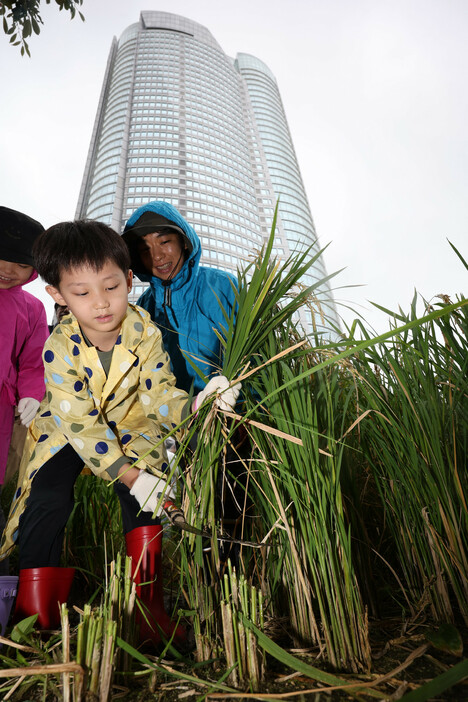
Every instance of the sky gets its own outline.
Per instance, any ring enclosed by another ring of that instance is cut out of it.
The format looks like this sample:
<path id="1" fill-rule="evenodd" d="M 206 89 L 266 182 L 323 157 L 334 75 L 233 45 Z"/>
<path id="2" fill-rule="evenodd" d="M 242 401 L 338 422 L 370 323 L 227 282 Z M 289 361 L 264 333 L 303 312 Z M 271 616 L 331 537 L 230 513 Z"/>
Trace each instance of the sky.
<path id="1" fill-rule="evenodd" d="M 468 2 L 464 0 L 287 0 L 171 0 L 170 4 L 144 0 L 83 0 L 84 23 L 42 1 L 42 34 L 29 40 L 31 58 L 25 57 L 0 33 L 1 92 L 0 97 L 0 203 L 25 212 L 48 226 L 74 216 L 112 36 L 118 37 L 129 24 L 138 21 L 140 10 L 160 10 L 182 15 L 207 27 L 226 53 L 234 58 L 237 52 L 250 53 L 264 61 L 276 77 L 321 246 L 326 246 L 325 261 L 329 274 L 344 269 L 333 281 L 338 309 L 348 325 L 358 313 L 380 334 L 389 328 L 389 316 L 374 308 L 373 302 L 393 311 L 408 311 L 416 289 L 421 297 L 420 312 L 424 312 L 423 300 L 436 302 L 440 293 L 454 298 L 467 291 L 467 273 L 448 241 L 468 260 L 468 89 Z M 53 309 L 40 281 L 26 287 L 44 301 L 50 319 Z"/>

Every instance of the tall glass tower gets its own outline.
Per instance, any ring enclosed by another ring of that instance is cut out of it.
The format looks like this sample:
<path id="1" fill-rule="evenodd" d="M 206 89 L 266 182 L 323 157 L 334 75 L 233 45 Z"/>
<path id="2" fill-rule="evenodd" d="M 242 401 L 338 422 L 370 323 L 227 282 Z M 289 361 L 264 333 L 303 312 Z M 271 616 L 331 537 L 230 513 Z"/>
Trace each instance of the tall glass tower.
<path id="1" fill-rule="evenodd" d="M 318 249 L 317 237 L 275 76 L 261 60 L 242 53 L 234 59 L 228 57 L 207 29 L 194 21 L 167 12 L 149 11 L 141 13 L 139 22 L 131 25 L 112 43 L 75 217 L 99 219 L 121 232 L 127 219 L 139 205 L 157 199 L 171 202 L 194 227 L 201 239 L 203 250 L 202 264 L 235 272 L 269 236 L 275 203 L 280 197 L 274 254 L 284 259 L 294 251 L 309 251 L 312 257 Z M 319 304 L 333 323 L 339 324 L 331 290 L 326 282 L 318 292 Z M 325 265 L 321 256 L 302 282 L 307 286 L 326 277 Z M 308 308 L 301 311 L 301 321 L 306 332 L 322 325 Z M 145 285 L 136 281 L 133 292 L 135 299 L 140 295 Z"/>

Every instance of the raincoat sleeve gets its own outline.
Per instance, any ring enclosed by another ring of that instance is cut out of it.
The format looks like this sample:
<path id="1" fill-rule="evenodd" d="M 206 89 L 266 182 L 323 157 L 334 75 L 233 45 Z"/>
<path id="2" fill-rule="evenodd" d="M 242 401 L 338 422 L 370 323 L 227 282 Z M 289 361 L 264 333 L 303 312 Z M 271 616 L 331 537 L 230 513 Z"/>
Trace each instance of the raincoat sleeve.
<path id="1" fill-rule="evenodd" d="M 169 431 L 185 419 L 189 412 L 189 397 L 186 392 L 176 387 L 176 379 L 171 370 L 169 358 L 163 347 L 161 333 L 155 325 L 151 323 L 151 329 L 155 331 L 146 338 L 142 355 L 145 359 L 141 364 L 140 380 L 138 392 L 138 399 L 147 418 L 156 422 L 162 427 Z M 181 429 L 179 435 L 185 430 Z"/>
<path id="2" fill-rule="evenodd" d="M 42 357 L 43 348 L 49 334 L 45 309 L 41 301 L 36 299 L 31 306 L 30 323 L 30 330 L 18 357 L 17 362 L 18 373 L 17 378 L 17 398 L 28 397 L 41 401 L 45 393 L 44 374 L 44 367 Z"/>

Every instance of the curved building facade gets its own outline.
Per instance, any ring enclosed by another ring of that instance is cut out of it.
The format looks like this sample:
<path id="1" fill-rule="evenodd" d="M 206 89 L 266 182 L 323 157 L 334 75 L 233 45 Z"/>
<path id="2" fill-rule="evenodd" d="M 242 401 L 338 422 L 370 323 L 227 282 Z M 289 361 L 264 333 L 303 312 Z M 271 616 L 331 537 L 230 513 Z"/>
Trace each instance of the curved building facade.
<path id="1" fill-rule="evenodd" d="M 268 67 L 253 56 L 238 54 L 235 60 L 228 57 L 207 29 L 194 21 L 166 12 L 150 11 L 141 13 L 139 22 L 128 27 L 118 40 L 112 42 L 77 208 L 76 216 L 101 220 L 120 232 L 128 217 L 140 205 L 154 199 L 170 201 L 196 229 L 203 246 L 202 264 L 235 272 L 264 241 L 269 234 L 276 201 L 279 195 L 279 213 L 274 253 L 285 259 L 291 252 L 308 250 L 314 255 L 318 247 L 314 226 L 276 81 Z M 326 284 L 320 289 L 320 303 L 333 323 L 338 324 L 330 287 Z M 319 258 L 304 284 L 308 285 L 327 276 L 323 260 Z M 306 332 L 312 331 L 313 321 L 309 309 L 301 311 L 301 320 Z M 146 286 L 136 281 L 133 294 L 135 300 Z"/>

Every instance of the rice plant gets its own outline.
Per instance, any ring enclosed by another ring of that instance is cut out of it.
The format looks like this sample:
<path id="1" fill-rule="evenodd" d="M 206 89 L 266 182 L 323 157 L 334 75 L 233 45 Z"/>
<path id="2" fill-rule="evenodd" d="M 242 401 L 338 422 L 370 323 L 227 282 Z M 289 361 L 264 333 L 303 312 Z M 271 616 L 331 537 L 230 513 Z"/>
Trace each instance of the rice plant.
<path id="1" fill-rule="evenodd" d="M 253 583 L 257 582 L 269 605 L 266 610 L 271 618 L 283 615 L 292 619 L 294 640 L 324 645 L 331 665 L 367 669 L 369 661 L 365 612 L 353 568 L 349 524 L 344 512 L 340 481 L 340 465 L 343 449 L 336 440 L 333 394 L 335 381 L 325 377 L 311 379 L 312 348 L 301 337 L 293 318 L 298 308 L 310 300 L 314 288 L 302 289 L 296 285 L 311 263 L 304 254 L 292 257 L 282 264 L 270 258 L 273 234 L 261 256 L 239 274 L 240 284 L 236 316 L 227 321 L 223 373 L 230 379 L 244 381 L 244 413 L 229 421 L 214 409 L 204 412 L 198 422 L 199 436 L 187 476 L 185 508 L 192 522 L 220 529 L 224 528 L 221 485 L 235 494 L 239 508 L 239 535 L 261 540 L 273 529 L 268 546 L 262 554 L 250 558 L 241 546 L 240 566 Z M 212 640 L 221 637 L 219 614 L 221 594 L 217 581 L 223 566 L 217 538 L 212 538 L 208 554 L 194 540 L 195 552 L 184 556 L 186 591 L 194 610 L 211 598 L 210 607 L 197 624 L 197 630 L 210 628 Z M 239 422 L 249 434 L 250 454 L 242 455 L 235 449 Z M 288 390 L 280 395 L 275 391 L 287 385 Z M 283 606 L 285 593 L 288 601 L 287 612 Z M 199 584 L 195 592 L 192 588 L 194 580 Z M 266 583 L 260 574 L 267 573 Z"/>
<path id="2" fill-rule="evenodd" d="M 178 455 L 183 510 L 188 523 L 203 533 L 185 532 L 179 540 L 169 527 L 171 567 L 180 572 L 180 606 L 193 627 L 195 655 L 178 659 L 184 670 L 138 651 L 133 637 L 131 581 L 118 558 L 123 545 L 118 504 L 111 487 L 91 476 L 81 476 L 76 487 L 77 504 L 67 530 L 66 564 L 78 566 L 86 582 L 76 632 L 64 616 L 60 656 L 40 646 L 44 673 L 37 673 L 31 658 L 29 686 L 47 678 L 44 690 L 62 691 L 77 701 L 89 693 L 108 699 L 115 683 L 113 670 L 147 681 L 151 695 L 161 679 L 184 680 L 202 692 L 235 693 L 234 688 L 262 690 L 269 661 L 266 655 L 327 685 L 347 686 L 351 694 L 360 687 L 306 664 L 285 650 L 290 644 L 311 647 L 331 667 L 367 673 L 371 667 L 367 610 L 376 615 L 389 610 L 398 598 L 414 621 L 427 612 L 434 621 L 468 617 L 467 430 L 468 310 L 463 297 L 453 303 L 444 298 L 418 318 L 415 298 L 409 314 L 393 314 L 393 327 L 375 339 L 358 321 L 336 344 L 318 335 L 306 339 L 297 322 L 297 309 L 307 304 L 317 316 L 323 315 L 315 298 L 316 286 L 301 288 L 300 279 L 312 263 L 303 253 L 282 262 L 271 258 L 274 230 L 263 251 L 239 275 L 236 311 L 225 316 L 223 373 L 233 382 L 242 381 L 242 405 L 236 412 L 224 413 L 207 402 L 190 421 Z M 98 564 L 117 559 L 111 576 Z M 385 570 L 385 591 L 375 574 Z M 384 698 L 387 694 L 369 688 L 370 696 Z M 96 605 L 96 593 L 103 591 L 102 605 Z M 199 674 L 202 669 L 209 671 L 205 682 Z M 87 532 L 86 544 L 82 542 L 83 523 Z M 5 665 L 12 670 L 16 664 L 13 658 Z M 385 596 L 381 610 L 376 603 Z M 56 657 L 64 667 L 56 669 Z"/>
<path id="3" fill-rule="evenodd" d="M 361 409 L 370 413 L 360 425 L 360 444 L 372 469 L 386 515 L 387 525 L 392 535 L 393 564 L 404 581 L 405 595 L 411 615 L 415 616 L 429 607 L 435 621 L 452 621 L 460 614 L 468 624 L 468 488 L 466 466 L 468 442 L 468 310 L 462 297 L 456 310 L 446 298 L 434 307 L 449 313 L 395 335 L 390 342 L 370 347 L 355 362 L 360 383 Z M 415 295 L 409 314 L 396 314 L 394 323 L 407 324 L 417 318 Z"/>
<path id="4" fill-rule="evenodd" d="M 66 564 L 78 568 L 80 580 L 84 581 L 86 589 L 101 588 L 106 575 L 106 564 L 114 560 L 123 547 L 124 541 L 121 525 L 120 509 L 118 499 L 109 483 L 91 474 L 89 469 L 85 469 L 78 479 L 75 485 L 75 504 L 66 529 L 64 545 L 64 555 Z M 82 538 L 84 528 L 86 532 L 86 538 Z"/>

